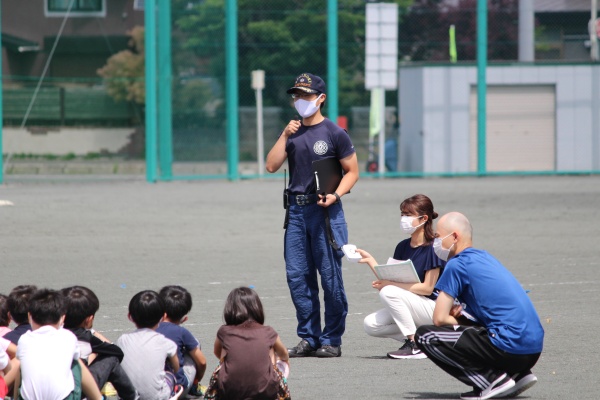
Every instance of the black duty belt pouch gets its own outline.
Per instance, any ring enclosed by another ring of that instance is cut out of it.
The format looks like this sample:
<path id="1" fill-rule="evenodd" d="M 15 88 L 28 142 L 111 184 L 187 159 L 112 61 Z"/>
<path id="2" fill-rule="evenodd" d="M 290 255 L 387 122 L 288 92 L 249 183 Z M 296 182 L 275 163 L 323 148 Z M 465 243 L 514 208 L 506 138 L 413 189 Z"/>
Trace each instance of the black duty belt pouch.
<path id="1" fill-rule="evenodd" d="M 285 212 L 284 224 L 283 229 L 287 229 L 287 228 L 289 221 L 289 193 L 287 189 L 285 189 L 283 193 L 283 206 L 286 211 Z"/>
<path id="2" fill-rule="evenodd" d="M 289 220 L 289 204 L 290 206 L 289 197 L 289 192 L 287 188 L 287 170 L 284 169 L 284 181 L 283 202 L 283 206 L 286 211 L 285 213 L 284 224 L 283 229 L 287 229 L 288 224 Z"/>

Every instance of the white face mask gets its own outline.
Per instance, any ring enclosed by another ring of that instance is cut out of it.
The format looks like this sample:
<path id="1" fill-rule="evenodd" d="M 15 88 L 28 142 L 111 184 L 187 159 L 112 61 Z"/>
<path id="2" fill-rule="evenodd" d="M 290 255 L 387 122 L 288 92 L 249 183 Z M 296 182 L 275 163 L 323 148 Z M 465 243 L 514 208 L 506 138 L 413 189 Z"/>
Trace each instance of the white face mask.
<path id="1" fill-rule="evenodd" d="M 441 260 L 446 261 L 448 260 L 449 254 L 451 250 L 455 243 L 453 243 L 451 247 L 448 249 L 444 249 L 442 245 L 442 241 L 451 235 L 453 234 L 451 232 L 450 234 L 443 238 L 435 238 L 433 244 L 433 248 L 435 253 Z"/>
<path id="2" fill-rule="evenodd" d="M 422 217 L 402 216 L 401 215 L 400 226 L 401 230 L 405 233 L 410 235 L 411 234 L 415 232 L 417 228 L 425 224 L 425 222 L 421 223 L 420 225 L 414 226 L 412 225 L 414 220 Z"/>
<path id="3" fill-rule="evenodd" d="M 294 102 L 294 105 L 300 116 L 304 118 L 310 117 L 316 113 L 319 107 L 316 103 L 321 98 L 322 94 L 315 99 L 311 101 L 305 100 L 303 99 L 299 99 Z"/>

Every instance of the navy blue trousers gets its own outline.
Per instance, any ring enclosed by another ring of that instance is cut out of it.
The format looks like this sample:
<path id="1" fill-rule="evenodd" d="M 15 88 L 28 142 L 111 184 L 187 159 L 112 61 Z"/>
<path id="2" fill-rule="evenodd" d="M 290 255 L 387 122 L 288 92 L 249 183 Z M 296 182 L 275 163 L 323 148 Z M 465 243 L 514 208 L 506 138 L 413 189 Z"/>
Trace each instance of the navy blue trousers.
<path id="1" fill-rule="evenodd" d="M 342 262 L 343 252 L 335 249 L 329 244 L 325 224 L 325 210 L 315 203 L 302 206 L 289 205 L 289 220 L 284 239 L 284 252 L 287 280 L 298 321 L 297 332 L 299 337 L 305 339 L 315 348 L 327 345 L 339 346 L 344 332 L 348 306 L 342 278 Z M 336 203 L 328 207 L 332 234 L 339 246 L 346 244 L 348 239 L 348 232 L 341 203 Z M 324 326 L 321 328 L 321 314 L 318 279 L 319 273 L 325 306 L 324 313 Z"/>

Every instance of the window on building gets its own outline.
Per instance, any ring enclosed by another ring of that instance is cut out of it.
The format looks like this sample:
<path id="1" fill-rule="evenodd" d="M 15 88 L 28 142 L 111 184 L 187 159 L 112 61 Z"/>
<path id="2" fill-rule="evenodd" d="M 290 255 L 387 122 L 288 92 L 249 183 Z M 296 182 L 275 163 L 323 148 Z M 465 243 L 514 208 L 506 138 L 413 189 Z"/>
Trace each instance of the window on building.
<path id="1" fill-rule="evenodd" d="M 72 2 L 70 13 L 71 16 L 82 16 L 86 17 L 95 16 L 105 16 L 106 10 L 106 0 L 46 0 L 46 16 L 64 16 L 69 10 L 70 3 Z"/>

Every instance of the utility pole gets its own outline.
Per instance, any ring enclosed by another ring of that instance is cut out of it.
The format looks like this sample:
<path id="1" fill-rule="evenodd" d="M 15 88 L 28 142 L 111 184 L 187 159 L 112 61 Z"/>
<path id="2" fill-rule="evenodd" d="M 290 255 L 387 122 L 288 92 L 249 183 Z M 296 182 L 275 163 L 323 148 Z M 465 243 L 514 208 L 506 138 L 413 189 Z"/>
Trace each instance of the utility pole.
<path id="1" fill-rule="evenodd" d="M 520 62 L 533 62 L 535 57 L 534 56 L 534 13 L 533 0 L 519 0 L 519 33 L 518 58 Z"/>

